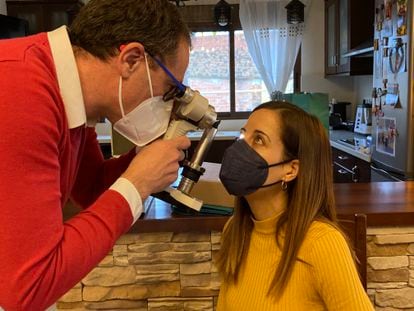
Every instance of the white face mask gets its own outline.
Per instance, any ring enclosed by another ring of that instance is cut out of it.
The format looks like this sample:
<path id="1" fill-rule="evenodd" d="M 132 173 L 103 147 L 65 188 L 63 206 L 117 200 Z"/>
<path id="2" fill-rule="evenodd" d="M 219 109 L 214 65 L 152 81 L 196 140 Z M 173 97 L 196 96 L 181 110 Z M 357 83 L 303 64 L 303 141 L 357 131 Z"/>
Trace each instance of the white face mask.
<path id="1" fill-rule="evenodd" d="M 122 115 L 122 118 L 114 123 L 114 129 L 120 134 L 138 146 L 142 146 L 146 145 L 160 136 L 165 133 L 168 127 L 173 104 L 173 99 L 167 102 L 163 101 L 162 96 L 153 97 L 153 92 L 147 59 L 145 54 L 145 60 L 147 73 L 151 95 L 151 98 L 146 99 L 125 116 L 124 112 L 122 98 L 122 77 L 120 77 L 119 84 L 119 103 Z"/>

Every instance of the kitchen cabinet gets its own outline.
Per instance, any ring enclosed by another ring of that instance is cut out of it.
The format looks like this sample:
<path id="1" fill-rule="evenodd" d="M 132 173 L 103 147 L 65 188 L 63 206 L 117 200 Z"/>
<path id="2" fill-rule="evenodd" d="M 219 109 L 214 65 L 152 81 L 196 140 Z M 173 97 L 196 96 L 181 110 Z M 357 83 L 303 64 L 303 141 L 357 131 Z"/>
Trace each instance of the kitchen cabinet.
<path id="1" fill-rule="evenodd" d="M 371 172 L 370 163 L 360 159 L 354 156 L 336 148 L 332 147 L 333 173 L 333 178 L 335 183 L 351 183 L 366 182 L 370 182 Z"/>
<path id="2" fill-rule="evenodd" d="M 365 49 L 373 46 L 374 28 L 374 0 L 325 0 L 325 75 L 361 75 L 372 74 L 373 62 L 373 57 L 369 54 L 361 54 L 355 53 L 359 50 Z M 345 55 L 351 52 L 357 55 L 349 57 Z"/>
<path id="3" fill-rule="evenodd" d="M 43 0 L 39 1 L 25 0 L 11 0 L 6 2 L 8 15 L 24 19 L 28 21 L 29 27 L 28 34 L 34 34 L 40 32 L 49 31 L 57 28 L 63 25 L 69 25 L 83 4 L 77 0 Z"/>

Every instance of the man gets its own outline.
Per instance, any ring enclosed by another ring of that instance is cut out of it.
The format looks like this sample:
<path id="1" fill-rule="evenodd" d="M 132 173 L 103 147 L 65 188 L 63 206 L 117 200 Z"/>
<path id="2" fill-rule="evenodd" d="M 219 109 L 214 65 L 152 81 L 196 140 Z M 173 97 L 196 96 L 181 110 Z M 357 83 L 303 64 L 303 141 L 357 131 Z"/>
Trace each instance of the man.
<path id="1" fill-rule="evenodd" d="M 50 307 L 67 291 L 83 278 L 111 249 L 115 242 L 139 217 L 142 211 L 142 202 L 151 194 L 163 189 L 175 180 L 183 151 L 191 144 L 186 136 L 170 141 L 155 140 L 165 132 L 172 104 L 165 102 L 159 97 L 174 90 L 174 81 L 155 63 L 154 58 L 166 65 L 178 81 L 182 80 L 188 64 L 190 39 L 188 30 L 175 7 L 166 0 L 91 0 L 81 11 L 69 29 L 62 27 L 54 31 L 24 38 L 0 41 L 0 262 L 0 310 L 43 310 Z M 108 118 L 121 133 L 143 147 L 138 154 L 133 150 L 120 158 L 104 161 L 93 126 L 102 117 Z M 62 208 L 69 199 L 85 210 L 62 224 Z"/>

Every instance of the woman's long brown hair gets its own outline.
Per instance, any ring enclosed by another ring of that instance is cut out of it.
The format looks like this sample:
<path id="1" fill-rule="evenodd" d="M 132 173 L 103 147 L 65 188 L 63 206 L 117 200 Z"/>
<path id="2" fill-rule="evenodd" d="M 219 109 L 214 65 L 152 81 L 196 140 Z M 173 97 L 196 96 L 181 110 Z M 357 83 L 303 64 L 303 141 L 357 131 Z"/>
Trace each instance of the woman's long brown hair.
<path id="1" fill-rule="evenodd" d="M 287 102 L 270 101 L 259 106 L 254 110 L 267 109 L 271 113 L 277 113 L 281 122 L 281 138 L 284 148 L 284 159 L 299 159 L 299 171 L 296 179 L 288 184 L 288 206 L 281 216 L 277 223 L 276 237 L 277 245 L 283 252 L 268 293 L 277 298 L 282 294 L 290 278 L 296 260 L 300 260 L 297 256 L 301 245 L 313 221 L 318 220 L 330 223 L 338 229 L 334 201 L 330 145 L 326 130 L 318 118 Z M 237 282 L 239 273 L 249 246 L 251 233 L 253 228 L 252 215 L 248 203 L 244 198 L 240 197 L 237 201 L 233 215 L 223 230 L 221 245 L 216 262 L 218 269 L 226 282 Z M 283 239 L 280 238 L 283 230 Z"/>

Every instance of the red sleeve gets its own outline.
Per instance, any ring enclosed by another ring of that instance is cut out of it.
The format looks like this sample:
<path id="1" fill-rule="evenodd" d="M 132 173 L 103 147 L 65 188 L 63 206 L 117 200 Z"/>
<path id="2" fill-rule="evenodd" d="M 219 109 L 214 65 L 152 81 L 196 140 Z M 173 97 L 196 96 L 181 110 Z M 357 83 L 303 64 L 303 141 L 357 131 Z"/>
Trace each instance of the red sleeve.
<path id="1" fill-rule="evenodd" d="M 83 208 L 85 208 L 94 202 L 100 194 L 111 186 L 116 180 L 126 169 L 136 154 L 135 149 L 133 149 L 128 153 L 117 158 L 113 158 L 105 160 L 101 151 L 94 128 L 87 128 L 86 133 L 86 141 L 80 165 L 75 184 L 72 191 L 71 198 L 74 203 Z"/>
<path id="2" fill-rule="evenodd" d="M 63 108 L 52 69 L 44 68 L 52 65 L 33 57 L 25 61 L 5 61 L 0 58 L 0 212 L 0 306 L 6 310 L 43 310 L 51 305 L 85 276 L 111 249 L 116 240 L 129 229 L 133 219 L 127 202 L 119 193 L 110 190 L 105 192 L 87 209 L 64 224 L 62 220 L 62 206 L 65 197 L 61 190 L 62 177 L 60 163 L 61 149 L 68 134 Z"/>

